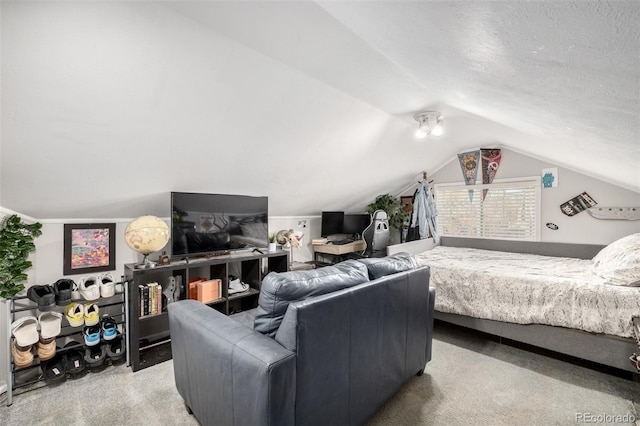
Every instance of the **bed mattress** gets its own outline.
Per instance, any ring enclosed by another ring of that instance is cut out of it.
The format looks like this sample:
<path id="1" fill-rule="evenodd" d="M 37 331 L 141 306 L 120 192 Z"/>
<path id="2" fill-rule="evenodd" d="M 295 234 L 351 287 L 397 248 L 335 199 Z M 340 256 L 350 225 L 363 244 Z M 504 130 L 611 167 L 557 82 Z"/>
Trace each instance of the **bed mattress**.
<path id="1" fill-rule="evenodd" d="M 436 287 L 436 311 L 520 324 L 540 324 L 565 327 L 623 337 L 633 337 L 632 317 L 640 315 L 640 288 L 605 284 L 603 279 L 591 272 L 593 262 L 589 260 L 452 247 L 439 246 L 415 256 L 419 265 L 429 265 L 431 269 L 431 285 Z"/>

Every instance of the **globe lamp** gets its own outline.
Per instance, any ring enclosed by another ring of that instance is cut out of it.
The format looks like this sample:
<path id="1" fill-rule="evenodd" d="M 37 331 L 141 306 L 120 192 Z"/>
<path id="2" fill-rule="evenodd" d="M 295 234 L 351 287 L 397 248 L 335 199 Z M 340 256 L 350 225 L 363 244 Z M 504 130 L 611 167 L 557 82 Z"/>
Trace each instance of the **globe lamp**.
<path id="1" fill-rule="evenodd" d="M 125 240 L 128 246 L 133 250 L 144 255 L 143 261 L 135 266 L 137 268 L 151 268 L 156 266 L 155 262 L 149 260 L 149 254 L 160 250 L 167 244 L 169 237 L 169 228 L 163 220 L 157 217 L 149 215 L 144 215 L 135 219 L 129 224 L 125 230 Z"/>

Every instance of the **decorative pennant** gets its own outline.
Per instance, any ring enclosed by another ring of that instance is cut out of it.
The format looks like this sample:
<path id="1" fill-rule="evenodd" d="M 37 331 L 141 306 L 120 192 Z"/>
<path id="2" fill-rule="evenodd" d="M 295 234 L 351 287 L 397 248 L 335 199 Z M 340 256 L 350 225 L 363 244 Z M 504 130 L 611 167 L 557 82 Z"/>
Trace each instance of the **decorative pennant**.
<path id="1" fill-rule="evenodd" d="M 459 161 L 464 180 L 466 185 L 474 185 L 476 181 L 478 169 L 478 163 L 480 155 L 480 151 L 479 150 L 475 151 L 471 151 L 458 154 Z M 471 204 L 473 201 L 473 190 L 469 190 L 469 198 Z"/>
<path id="2" fill-rule="evenodd" d="M 491 184 L 499 167 L 501 159 L 501 149 L 481 149 L 482 167 L 482 184 Z M 489 189 L 483 189 L 483 202 L 485 198 Z"/>

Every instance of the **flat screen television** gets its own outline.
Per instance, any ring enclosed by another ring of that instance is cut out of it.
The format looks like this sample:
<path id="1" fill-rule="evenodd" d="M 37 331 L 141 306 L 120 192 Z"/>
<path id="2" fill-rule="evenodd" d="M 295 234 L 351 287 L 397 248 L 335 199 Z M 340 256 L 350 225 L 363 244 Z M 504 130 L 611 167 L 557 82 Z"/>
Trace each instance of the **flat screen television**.
<path id="1" fill-rule="evenodd" d="M 268 247 L 268 196 L 255 196 L 178 192 L 171 192 L 171 206 L 172 210 L 171 223 L 172 258 L 184 258 L 197 256 L 210 255 L 255 248 L 261 249 Z"/>
<path id="2" fill-rule="evenodd" d="M 344 212 L 333 212 L 323 211 L 321 217 L 321 236 L 324 237 L 343 233 L 343 226 Z"/>

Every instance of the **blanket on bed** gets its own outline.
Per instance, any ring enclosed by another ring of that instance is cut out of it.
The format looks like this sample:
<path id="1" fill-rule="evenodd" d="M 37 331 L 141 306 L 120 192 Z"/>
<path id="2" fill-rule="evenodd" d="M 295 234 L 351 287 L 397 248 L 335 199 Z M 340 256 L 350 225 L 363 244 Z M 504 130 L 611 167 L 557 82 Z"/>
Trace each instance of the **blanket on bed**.
<path id="1" fill-rule="evenodd" d="M 640 314 L 640 288 L 609 285 L 604 283 L 604 279 L 592 272 L 593 261 L 572 258 L 554 257 L 464 248 L 439 246 L 416 256 L 417 264 L 431 266 L 431 285 L 437 287 L 436 310 L 479 318 L 523 324 L 541 324 L 559 326 L 624 337 L 633 337 L 632 317 Z"/>

